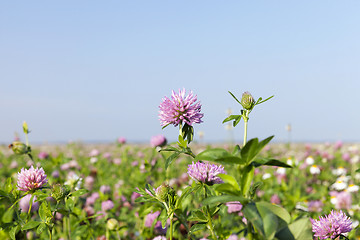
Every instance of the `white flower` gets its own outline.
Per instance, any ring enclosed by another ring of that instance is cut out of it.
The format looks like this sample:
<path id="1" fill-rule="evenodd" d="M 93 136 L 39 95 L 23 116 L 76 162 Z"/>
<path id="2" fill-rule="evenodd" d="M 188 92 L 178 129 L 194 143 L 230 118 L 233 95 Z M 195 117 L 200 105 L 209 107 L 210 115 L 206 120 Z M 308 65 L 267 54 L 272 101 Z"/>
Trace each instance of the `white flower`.
<path id="1" fill-rule="evenodd" d="M 335 205 L 337 204 L 338 200 L 336 196 L 331 196 L 330 202 Z"/>
<path id="2" fill-rule="evenodd" d="M 288 158 L 287 160 L 287 164 L 291 166 L 293 166 L 293 162 L 291 158 Z"/>
<path id="3" fill-rule="evenodd" d="M 263 180 L 267 179 L 271 177 L 271 174 L 269 173 L 265 173 L 262 177 Z"/>
<path id="4" fill-rule="evenodd" d="M 348 183 L 348 182 L 351 178 L 352 177 L 348 176 L 343 175 L 339 177 L 338 176 L 337 181 L 343 181 L 347 183 Z"/>
<path id="5" fill-rule="evenodd" d="M 76 174 L 74 172 L 73 174 L 69 174 L 67 178 L 67 180 L 64 184 L 69 186 L 74 187 L 75 190 L 79 190 L 81 186 L 82 180 L 83 179 Z"/>
<path id="6" fill-rule="evenodd" d="M 310 168 L 310 173 L 313 174 L 311 175 L 320 174 L 320 168 L 316 165 L 312 165 Z"/>
<path id="7" fill-rule="evenodd" d="M 337 176 L 346 175 L 347 171 L 344 167 L 339 167 L 336 169 L 332 170 L 332 173 Z"/>
<path id="8" fill-rule="evenodd" d="M 308 165 L 313 165 L 314 164 L 314 160 L 312 156 L 310 156 L 305 159 L 305 163 Z"/>
<path id="9" fill-rule="evenodd" d="M 347 184 L 346 182 L 339 180 L 338 180 L 329 188 L 339 191 L 346 189 L 348 185 Z"/>
<path id="10" fill-rule="evenodd" d="M 307 212 L 308 212 L 308 207 L 304 206 L 304 204 L 299 202 L 298 202 L 295 207 L 295 209 L 301 210 Z"/>
<path id="11" fill-rule="evenodd" d="M 358 225 L 359 227 L 359 221 L 357 220 L 354 221 L 353 219 L 352 224 L 352 228 L 355 229 Z"/>
<path id="12" fill-rule="evenodd" d="M 360 160 L 360 156 L 358 155 L 355 156 L 350 159 L 351 164 L 352 163 L 358 163 Z"/>
<path id="13" fill-rule="evenodd" d="M 358 185 L 350 184 L 346 190 L 349 192 L 355 192 L 359 191 L 359 186 Z"/>
<path id="14" fill-rule="evenodd" d="M 285 175 L 286 173 L 286 169 L 282 167 L 278 167 L 276 171 L 276 174 L 281 175 Z"/>
<path id="15" fill-rule="evenodd" d="M 94 164 L 95 163 L 99 160 L 98 159 L 97 157 L 91 157 L 90 159 L 90 163 Z"/>

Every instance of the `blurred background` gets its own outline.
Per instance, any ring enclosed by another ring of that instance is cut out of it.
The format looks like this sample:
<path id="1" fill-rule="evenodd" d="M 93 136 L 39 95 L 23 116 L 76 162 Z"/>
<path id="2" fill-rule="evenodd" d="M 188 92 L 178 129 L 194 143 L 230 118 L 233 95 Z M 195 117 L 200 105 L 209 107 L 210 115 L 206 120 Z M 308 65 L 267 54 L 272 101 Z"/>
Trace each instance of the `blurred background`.
<path id="1" fill-rule="evenodd" d="M 158 118 L 158 106 L 164 96 L 171 97 L 171 91 L 182 89 L 192 90 L 202 104 L 203 123 L 195 126 L 195 140 L 209 142 L 243 141 L 243 122 L 233 129 L 221 123 L 228 113 L 239 114 L 240 106 L 227 91 L 230 91 L 240 98 L 243 91 L 250 91 L 255 99 L 275 95 L 273 99 L 256 107 L 250 116 L 248 136 L 263 138 L 273 135 L 276 142 L 307 142 L 330 141 L 359 142 L 360 138 L 359 84 L 360 74 L 360 1 L 214 1 L 78 1 L 4 1 L 0 2 L 0 143 L 7 144 L 13 141 L 16 131 L 23 141 L 22 123 L 25 119 L 31 131 L 29 137 L 30 143 L 58 143 L 72 141 L 97 142 L 113 142 L 119 137 L 125 137 L 129 143 L 148 142 L 153 135 L 163 134 L 171 141 L 177 139 L 178 129 L 170 125 L 162 131 Z"/>

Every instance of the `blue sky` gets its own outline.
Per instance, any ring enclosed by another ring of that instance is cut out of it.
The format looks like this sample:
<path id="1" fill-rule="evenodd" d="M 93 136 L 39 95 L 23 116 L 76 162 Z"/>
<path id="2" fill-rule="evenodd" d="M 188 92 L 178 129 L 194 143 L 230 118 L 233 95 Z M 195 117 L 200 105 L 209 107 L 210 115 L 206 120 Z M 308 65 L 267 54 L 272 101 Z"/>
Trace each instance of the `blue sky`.
<path id="1" fill-rule="evenodd" d="M 22 122 L 26 120 L 31 130 L 30 141 L 39 142 L 77 141 L 113 141 L 120 136 L 126 137 L 129 142 L 142 141 L 147 142 L 152 135 L 163 134 L 171 140 L 176 138 L 178 130 L 170 126 L 163 131 L 158 120 L 158 106 L 164 96 L 170 96 L 172 90 L 184 88 L 193 90 L 203 105 L 204 123 L 195 126 L 195 132 L 204 131 L 204 141 L 227 141 L 228 133 L 221 122 L 226 116 L 226 110 L 231 107 L 235 113 L 241 109 L 228 93 L 229 90 L 240 97 L 243 91 L 250 91 L 255 98 L 276 95 L 270 101 L 255 108 L 250 117 L 249 126 L 249 137 L 263 138 L 275 134 L 275 141 L 285 141 L 289 138 L 284 126 L 290 123 L 292 127 L 291 138 L 295 141 L 360 141 L 359 81 L 360 77 L 360 1 L 150 1 L 1 1 L 0 6 L 0 110 L 0 144 L 12 141 L 15 132 L 21 133 Z M 243 132 L 241 123 L 234 131 L 235 138 L 241 141 Z"/>

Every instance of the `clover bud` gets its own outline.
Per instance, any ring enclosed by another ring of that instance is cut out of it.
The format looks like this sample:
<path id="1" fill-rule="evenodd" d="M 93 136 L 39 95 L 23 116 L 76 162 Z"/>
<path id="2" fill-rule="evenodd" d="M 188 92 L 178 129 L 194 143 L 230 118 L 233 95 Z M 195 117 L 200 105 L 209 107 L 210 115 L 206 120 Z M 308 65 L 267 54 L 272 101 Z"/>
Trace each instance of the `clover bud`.
<path id="1" fill-rule="evenodd" d="M 15 154 L 20 155 L 25 154 L 30 152 L 30 148 L 26 145 L 24 143 L 17 141 L 15 141 L 8 146 L 8 147 L 12 149 Z"/>
<path id="2" fill-rule="evenodd" d="M 27 123 L 24 121 L 23 124 L 23 130 L 25 134 L 27 134 L 31 132 L 29 131 Z"/>
<path id="3" fill-rule="evenodd" d="M 119 223 L 116 219 L 112 218 L 108 220 L 106 226 L 109 230 L 116 230 L 118 228 L 119 224 Z"/>
<path id="4" fill-rule="evenodd" d="M 166 202 L 171 199 L 175 196 L 175 190 L 173 188 L 166 184 L 163 184 L 159 186 L 155 191 L 156 196 L 160 201 L 165 202 Z"/>
<path id="5" fill-rule="evenodd" d="M 244 109 L 249 110 L 251 110 L 253 107 L 255 103 L 255 101 L 252 95 L 248 92 L 244 92 L 242 95 L 241 101 L 241 105 L 242 105 Z"/>
<path id="6" fill-rule="evenodd" d="M 51 190 L 51 196 L 57 201 L 59 201 L 63 199 L 67 196 L 69 195 L 70 191 L 69 187 L 66 185 L 61 186 L 60 184 L 56 184 L 55 186 L 54 184 Z"/>

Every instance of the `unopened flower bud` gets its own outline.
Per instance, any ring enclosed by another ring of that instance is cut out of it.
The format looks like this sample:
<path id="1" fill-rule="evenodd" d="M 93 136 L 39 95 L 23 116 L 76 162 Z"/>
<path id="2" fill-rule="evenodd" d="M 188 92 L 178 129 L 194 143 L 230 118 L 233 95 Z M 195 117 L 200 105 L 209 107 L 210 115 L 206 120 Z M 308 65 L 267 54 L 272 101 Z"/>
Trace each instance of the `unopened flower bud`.
<path id="1" fill-rule="evenodd" d="M 51 192 L 51 196 L 57 201 L 59 201 L 63 199 L 68 195 L 69 195 L 70 191 L 69 187 L 66 185 L 61 186 L 60 184 L 57 184 L 53 186 Z"/>
<path id="2" fill-rule="evenodd" d="M 25 154 L 30 152 L 30 148 L 28 146 L 21 142 L 15 141 L 8 146 L 8 147 L 12 149 L 15 154 L 20 155 Z"/>
<path id="3" fill-rule="evenodd" d="M 167 202 L 169 198 L 173 198 L 175 195 L 175 190 L 173 188 L 166 184 L 161 184 L 155 191 L 156 197 L 160 200 L 164 202 Z"/>
<path id="4" fill-rule="evenodd" d="M 25 134 L 27 134 L 31 131 L 29 131 L 27 123 L 24 121 L 23 124 L 23 130 Z"/>
<path id="5" fill-rule="evenodd" d="M 251 94 L 249 92 L 245 92 L 242 94 L 241 105 L 242 105 L 244 109 L 249 110 L 251 110 L 253 107 L 255 103 L 255 101 Z"/>
<path id="6" fill-rule="evenodd" d="M 112 218 L 108 220 L 106 225 L 109 230 L 116 230 L 118 228 L 119 224 L 119 223 L 116 219 Z"/>

